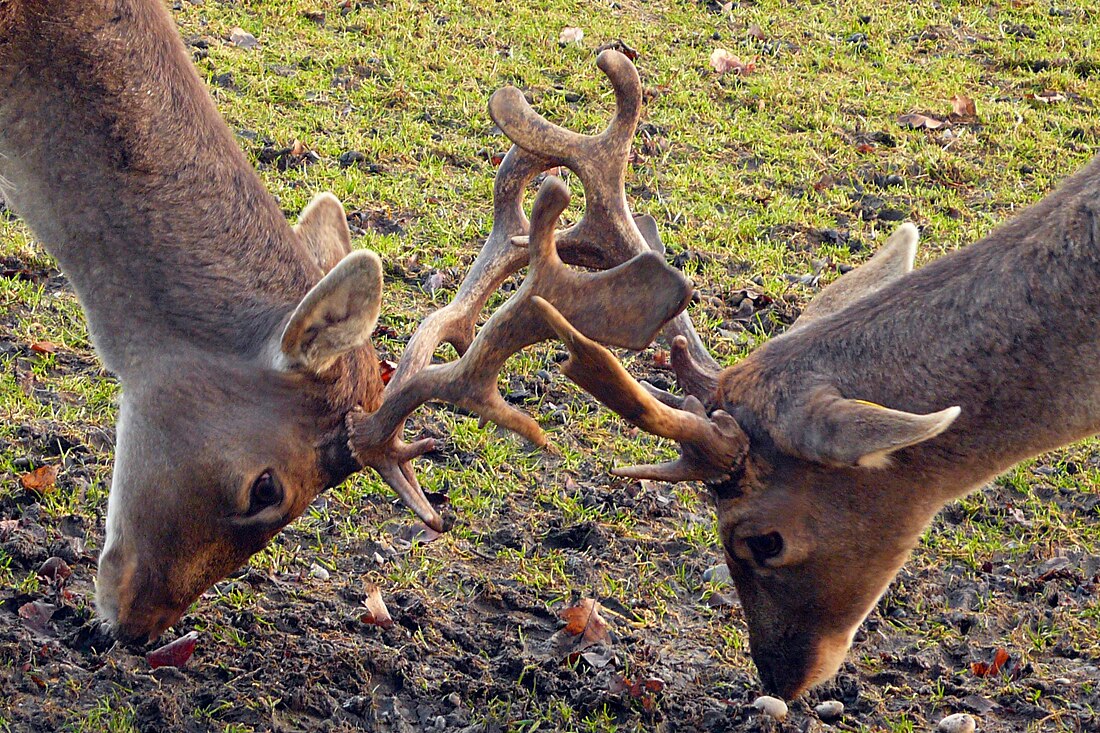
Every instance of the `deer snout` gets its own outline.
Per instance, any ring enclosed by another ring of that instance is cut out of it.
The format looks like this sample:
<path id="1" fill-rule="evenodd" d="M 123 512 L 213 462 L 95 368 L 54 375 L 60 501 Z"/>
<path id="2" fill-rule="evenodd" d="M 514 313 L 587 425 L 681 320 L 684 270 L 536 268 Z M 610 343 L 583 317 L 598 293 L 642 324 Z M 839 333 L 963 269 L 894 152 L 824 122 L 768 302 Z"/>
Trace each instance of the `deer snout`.
<path id="1" fill-rule="evenodd" d="M 96 607 L 98 616 L 105 621 L 118 639 L 126 643 L 145 643 L 155 639 L 182 616 L 186 608 L 159 598 L 159 594 L 146 583 L 142 584 L 137 557 L 115 544 L 109 544 L 101 555 L 96 583 Z"/>
<path id="2" fill-rule="evenodd" d="M 794 699 L 810 688 L 828 680 L 837 672 L 850 645 L 850 634 L 835 635 L 802 633 L 795 635 L 782 637 L 771 643 L 750 644 L 753 659 L 758 669 L 763 686 L 769 694 L 777 695 L 788 700 Z"/>

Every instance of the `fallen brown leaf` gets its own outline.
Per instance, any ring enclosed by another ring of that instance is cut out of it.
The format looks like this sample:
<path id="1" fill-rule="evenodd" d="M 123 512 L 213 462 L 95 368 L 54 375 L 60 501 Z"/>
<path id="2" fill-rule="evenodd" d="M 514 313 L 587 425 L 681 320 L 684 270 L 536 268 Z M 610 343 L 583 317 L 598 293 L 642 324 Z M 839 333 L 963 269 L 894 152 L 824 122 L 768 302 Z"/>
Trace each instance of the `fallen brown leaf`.
<path id="1" fill-rule="evenodd" d="M 25 474 L 21 477 L 21 483 L 24 489 L 30 491 L 40 494 L 47 494 L 55 490 L 56 481 L 58 476 L 59 470 L 56 465 L 47 465 L 39 468 L 29 473 Z"/>
<path id="2" fill-rule="evenodd" d="M 981 677 L 994 677 L 1001 673 L 1003 669 L 1007 672 L 1011 670 L 1005 669 L 1011 659 L 1011 655 L 1003 648 L 999 648 L 995 650 L 992 660 L 989 662 L 980 661 L 971 663 L 971 670 L 974 675 Z"/>
<path id="3" fill-rule="evenodd" d="M 200 632 L 192 631 L 146 654 L 146 659 L 152 669 L 156 669 L 160 667 L 184 667 L 191 657 L 196 647 Z"/>
<path id="4" fill-rule="evenodd" d="M 1029 97 L 1040 103 L 1049 104 L 1065 101 L 1066 97 L 1061 93 L 1051 90 L 1045 90 L 1031 96 Z"/>
<path id="5" fill-rule="evenodd" d="M 30 351 L 41 354 L 51 354 L 57 352 L 58 346 L 56 343 L 48 341 L 37 341 L 30 344 Z"/>
<path id="6" fill-rule="evenodd" d="M 953 115 L 961 119 L 973 120 L 977 114 L 976 109 L 976 105 L 973 99 L 964 95 L 957 94 L 952 97 Z"/>
<path id="7" fill-rule="evenodd" d="M 360 621 L 366 624 L 376 625 L 384 629 L 389 629 L 393 627 L 394 623 L 381 594 L 380 588 L 373 584 L 367 584 L 367 594 L 364 604 L 366 611 L 360 615 Z"/>
<path id="8" fill-rule="evenodd" d="M 899 115 L 898 120 L 899 124 L 910 127 L 914 129 L 923 129 L 936 130 L 950 125 L 950 123 L 925 115 L 917 113 Z"/>
<path id="9" fill-rule="evenodd" d="M 22 605 L 18 610 L 18 614 L 24 621 L 28 627 L 40 632 L 45 632 L 47 628 L 48 623 L 58 608 L 54 605 L 40 601 L 34 601 Z"/>
<path id="10" fill-rule="evenodd" d="M 610 643 L 609 627 L 599 614 L 600 606 L 598 602 L 591 598 L 581 599 L 578 604 L 562 611 L 561 617 L 566 623 L 564 631 L 573 636 L 581 636 L 584 641 L 591 644 L 602 643 Z"/>
<path id="11" fill-rule="evenodd" d="M 599 46 L 596 50 L 597 55 L 603 51 L 609 49 L 618 51 L 632 61 L 636 60 L 638 56 L 638 51 L 628 45 L 620 39 L 615 39 Z"/>
<path id="12" fill-rule="evenodd" d="M 397 364 L 390 360 L 380 359 L 379 362 L 381 378 L 383 385 L 388 384 L 397 368 Z"/>
<path id="13" fill-rule="evenodd" d="M 575 27 L 565 27 L 561 32 L 559 36 L 559 45 L 564 46 L 574 43 L 580 44 L 584 37 L 584 33 L 582 29 Z"/>
<path id="14" fill-rule="evenodd" d="M 38 575 L 49 580 L 53 580 L 62 581 L 71 575 L 71 569 L 63 559 L 57 556 L 53 556 L 44 561 L 37 571 Z"/>
<path id="15" fill-rule="evenodd" d="M 258 39 L 252 34 L 239 27 L 235 27 L 230 31 L 229 41 L 232 45 L 246 49 L 253 49 L 259 46 Z"/>

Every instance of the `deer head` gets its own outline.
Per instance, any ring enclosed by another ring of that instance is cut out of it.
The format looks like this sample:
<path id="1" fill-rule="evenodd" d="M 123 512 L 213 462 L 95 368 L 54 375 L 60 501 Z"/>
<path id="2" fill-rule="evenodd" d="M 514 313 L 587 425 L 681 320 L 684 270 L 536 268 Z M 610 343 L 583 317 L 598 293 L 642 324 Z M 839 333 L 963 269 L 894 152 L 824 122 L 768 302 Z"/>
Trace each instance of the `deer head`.
<path id="1" fill-rule="evenodd" d="M 1095 191 L 1100 174 L 1100 156 L 1055 191 L 982 240 L 913 271 L 918 232 L 904 224 L 869 261 L 824 289 L 789 329 L 724 371 L 708 356 L 683 312 L 667 325 L 672 365 L 685 396 L 676 396 L 634 381 L 604 347 L 579 332 L 551 301 L 534 302 L 572 355 L 561 367 L 572 380 L 634 425 L 680 444 L 680 458 L 666 463 L 613 470 L 615 475 L 668 481 L 703 480 L 715 498 L 720 536 L 748 624 L 752 655 L 767 689 L 790 698 L 830 677 L 841 663 L 857 629 L 915 546 L 920 534 L 944 503 L 980 486 L 1018 461 L 1100 432 L 1100 332 L 1097 305 L 1100 301 L 1100 208 Z M 645 237 L 659 251 L 655 227 Z"/>
<path id="2" fill-rule="evenodd" d="M 538 304 L 572 355 L 561 367 L 571 379 L 629 421 L 647 431 L 680 442 L 682 457 L 670 463 L 614 469 L 614 475 L 668 481 L 703 480 L 716 501 L 719 531 L 749 627 L 751 651 L 766 688 L 789 698 L 832 676 L 842 662 L 854 634 L 907 557 L 944 496 L 921 485 L 932 477 L 920 468 L 920 453 L 904 450 L 931 441 L 949 429 L 961 412 L 956 405 L 927 415 L 894 409 L 843 394 L 843 387 L 799 360 L 799 335 L 905 274 L 912 266 L 917 229 L 906 224 L 875 257 L 822 292 L 791 330 L 733 367 L 717 374 L 692 361 L 686 339 L 675 337 L 671 359 L 682 384 L 703 385 L 697 393 L 680 398 L 634 381 L 605 348 L 583 337 L 548 302 Z"/>
<path id="3" fill-rule="evenodd" d="M 278 320 L 251 358 L 215 353 L 186 344 L 147 359 L 140 370 L 123 372 L 123 396 L 117 429 L 116 462 L 109 497 L 105 539 L 97 581 L 97 608 L 123 638 L 151 639 L 172 624 L 205 589 L 241 565 L 303 511 L 323 489 L 337 485 L 360 467 L 349 452 L 344 417 L 351 409 L 372 409 L 378 405 L 383 382 L 369 336 L 380 313 L 382 267 L 375 253 L 350 250 L 350 236 L 342 206 L 330 195 L 321 195 L 307 207 L 292 235 L 316 264 L 318 282 Z"/>

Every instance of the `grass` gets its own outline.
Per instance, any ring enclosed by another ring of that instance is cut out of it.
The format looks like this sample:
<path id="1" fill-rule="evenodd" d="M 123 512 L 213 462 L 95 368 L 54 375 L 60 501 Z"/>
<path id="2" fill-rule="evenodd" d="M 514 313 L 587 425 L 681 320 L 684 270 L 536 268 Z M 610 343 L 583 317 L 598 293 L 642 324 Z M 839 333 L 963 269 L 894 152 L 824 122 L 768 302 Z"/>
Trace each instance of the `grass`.
<path id="1" fill-rule="evenodd" d="M 592 132 L 602 127 L 614 106 L 610 91 L 594 65 L 594 48 L 618 37 L 635 48 L 648 102 L 627 187 L 634 209 L 656 217 L 671 257 L 690 254 L 684 267 L 708 297 L 692 307 L 695 321 L 721 360 L 731 364 L 781 326 L 775 314 L 793 312 L 816 292 L 788 278 L 822 269 L 824 282 L 836 275 L 821 263 L 859 263 L 897 226 L 873 214 L 889 211 L 923 226 L 922 261 L 975 241 L 1085 163 L 1100 141 L 1100 31 L 1090 2 L 910 3 L 897 0 L 735 4 L 629 0 L 615 3 L 380 0 L 340 4 L 310 0 L 220 2 L 184 3 L 175 15 L 225 118 L 255 163 L 267 143 L 279 149 L 299 140 L 319 155 L 319 163 L 285 170 L 260 164 L 262 180 L 291 217 L 319 190 L 333 190 L 364 225 L 354 245 L 377 250 L 391 268 L 382 323 L 397 336 L 378 340 L 381 350 L 395 358 L 422 315 L 451 296 L 491 224 L 492 155 L 507 148 L 484 112 L 487 97 L 503 84 L 518 84 L 541 113 L 568 128 Z M 715 563 L 719 551 L 706 502 L 693 490 L 661 488 L 678 517 L 651 522 L 612 502 L 586 504 L 568 480 L 602 474 L 612 463 L 649 461 L 669 448 L 631 432 L 589 402 L 571 399 L 551 437 L 562 446 L 558 457 L 528 452 L 519 442 L 440 409 L 426 411 L 449 443 L 445 459 L 419 468 L 426 489 L 448 491 L 463 521 L 449 535 L 374 566 L 367 579 L 464 603 L 481 586 L 506 578 L 549 600 L 592 595 L 626 604 L 644 597 L 643 623 L 675 635 L 684 597 L 713 593 L 660 542 Z M 101 529 L 111 462 L 110 430 L 116 416 L 117 386 L 97 366 L 75 297 L 55 284 L 0 277 L 0 318 L 8 346 L 1 355 L 0 498 L 21 498 L 17 461 L 61 434 L 86 448 L 89 459 L 62 475 L 60 490 L 41 501 L 42 512 L 54 518 L 76 513 Z M 951 507 L 959 522 L 937 522 L 907 572 L 883 600 L 909 609 L 892 631 L 928 647 L 961 642 L 956 628 L 927 626 L 943 603 L 918 597 L 927 573 L 956 564 L 975 574 L 988 562 L 1013 566 L 1100 544 L 1100 524 L 1056 499 L 1097 491 L 1099 442 L 1090 440 L 1009 472 L 993 496 L 979 493 Z M 350 479 L 251 563 L 269 575 L 307 572 L 312 563 L 339 568 L 348 542 L 386 543 L 387 531 L 361 518 L 388 512 L 389 494 L 373 475 Z M 1098 600 L 1037 612 L 1010 627 L 997 620 L 1002 596 L 991 590 L 976 612 L 1043 671 L 1044 652 L 1061 641 L 1090 659 L 1100 657 Z M 593 572 L 578 572 L 574 554 L 536 544 L 496 551 L 489 569 L 477 553 L 484 538 L 533 505 L 532 525 L 597 523 L 614 543 L 634 546 L 617 557 L 585 556 Z M 499 699 L 479 711 L 486 720 L 517 720 L 510 730 L 610 730 L 639 722 L 599 708 L 584 712 L 552 696 L 521 704 Z M 49 258 L 15 217 L 0 217 L 0 255 L 32 269 L 50 267 Z M 933 132 L 905 129 L 896 117 L 914 111 L 945 118 L 957 93 L 975 98 L 978 122 Z M 707 622 L 711 658 L 747 673 L 745 632 L 737 622 Z M 731 322 L 725 301 L 744 288 L 775 299 L 776 311 L 746 330 Z M 132 730 L 132 710 L 107 698 L 75 730 Z M 248 609 L 257 597 L 249 585 L 237 584 L 202 601 L 203 613 Z M 756 61 L 755 74 L 717 77 L 707 60 L 716 47 Z M 551 347 L 512 359 L 506 372 L 528 376 L 552 367 Z M 883 706 L 875 730 L 923 730 L 913 713 Z M 0 583 L 32 594 L 38 581 L 14 572 L 0 549 Z M 223 42 L 236 25 L 256 34 L 261 48 L 248 52 Z M 432 269 L 445 274 L 443 289 L 430 296 L 416 282 Z M 584 42 L 561 48 L 556 38 L 565 25 L 584 28 Z M 908 689 L 897 693 L 935 710 L 939 694 Z M 234 628 L 210 626 L 230 647 L 247 645 Z M 34 355 L 28 345 L 46 340 L 59 344 L 56 354 Z M 340 155 L 360 151 L 368 164 L 341 167 Z M 456 562 L 470 574 L 440 589 Z M 576 219 L 584 193 L 571 181 L 577 197 L 566 214 Z M 1046 105 L 1034 96 L 1049 89 L 1065 99 Z M 76 456 L 62 451 L 47 457 L 71 467 Z M 545 398 L 530 408 L 544 418 L 553 410 Z M 870 674 L 882 661 L 870 658 L 859 667 Z M 303 15 L 320 9 L 323 24 Z"/>

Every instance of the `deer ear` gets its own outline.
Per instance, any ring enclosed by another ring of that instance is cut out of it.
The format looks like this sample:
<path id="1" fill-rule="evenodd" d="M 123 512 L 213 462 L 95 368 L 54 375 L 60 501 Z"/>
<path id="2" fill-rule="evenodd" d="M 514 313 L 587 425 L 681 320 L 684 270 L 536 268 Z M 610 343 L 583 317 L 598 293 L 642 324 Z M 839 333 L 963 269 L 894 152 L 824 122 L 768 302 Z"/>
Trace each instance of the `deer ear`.
<path id="1" fill-rule="evenodd" d="M 379 316 L 382 287 L 382 267 L 378 255 L 368 250 L 359 250 L 347 255 L 310 290 L 296 308 L 283 332 L 280 343 L 280 367 L 322 373 L 336 358 L 345 352 L 362 346 L 368 342 Z"/>
<path id="2" fill-rule="evenodd" d="M 343 206 L 333 194 L 327 192 L 316 195 L 304 209 L 294 230 L 316 264 L 321 268 L 322 272 L 327 273 L 351 252 L 350 232 Z"/>
<path id="3" fill-rule="evenodd" d="M 890 465 L 889 453 L 926 441 L 945 431 L 959 416 L 962 408 L 955 406 L 929 414 L 918 414 L 890 409 L 867 401 L 843 398 L 836 389 L 830 387 L 816 390 L 794 409 L 784 412 L 775 438 L 780 447 L 803 459 L 836 467 L 860 466 L 878 468 Z"/>
<path id="4" fill-rule="evenodd" d="M 865 263 L 834 281 L 813 299 L 789 330 L 799 327 L 839 311 L 851 303 L 880 289 L 892 281 L 912 271 L 919 235 L 917 227 L 910 223 L 904 223 L 893 233 L 882 248 Z"/>

